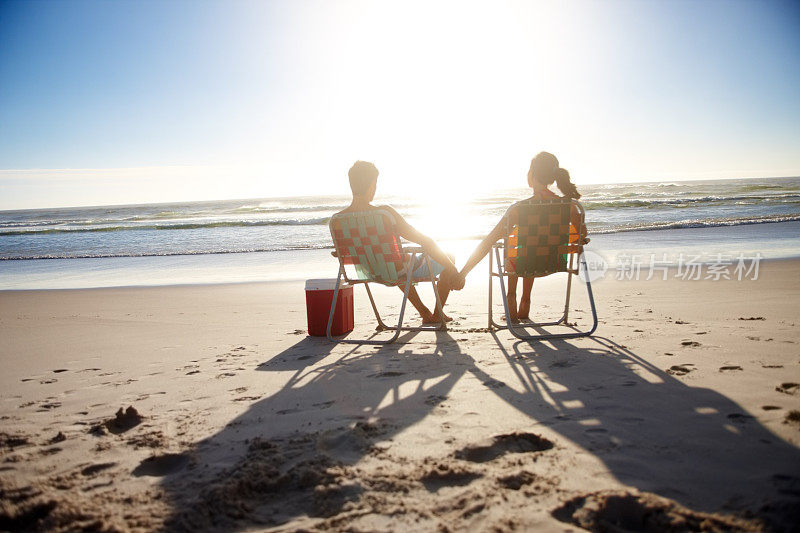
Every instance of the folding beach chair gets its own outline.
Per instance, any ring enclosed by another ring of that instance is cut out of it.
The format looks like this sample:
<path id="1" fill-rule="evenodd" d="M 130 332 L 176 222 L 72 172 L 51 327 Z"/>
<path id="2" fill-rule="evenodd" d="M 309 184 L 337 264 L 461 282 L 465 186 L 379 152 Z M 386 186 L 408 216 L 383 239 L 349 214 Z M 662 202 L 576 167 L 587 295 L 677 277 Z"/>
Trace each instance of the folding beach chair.
<path id="1" fill-rule="evenodd" d="M 530 199 L 513 205 L 506 214 L 508 226 L 502 243 L 497 243 L 493 246 L 498 270 L 494 271 L 492 253 L 489 254 L 489 328 L 508 329 L 514 336 L 523 340 L 541 340 L 557 338 L 573 338 L 591 335 L 597 329 L 598 319 L 583 249 L 584 244 L 577 233 L 570 234 L 572 209 L 576 208 L 580 216 L 580 226 L 584 225 L 585 212 L 580 203 L 570 199 L 561 198 L 557 199 Z M 509 314 L 509 309 L 504 280 L 506 276 L 531 277 L 542 277 L 559 272 L 567 272 L 566 295 L 563 315 L 556 321 L 538 323 L 512 324 Z M 584 332 L 579 330 L 563 333 L 525 334 L 523 327 L 568 325 L 568 321 L 572 276 L 578 274 L 581 264 L 583 268 L 593 320 L 592 328 Z M 506 319 L 506 325 L 496 324 L 492 317 L 492 290 L 494 277 L 499 278 Z M 501 249 L 504 254 L 501 261 Z"/>
<path id="2" fill-rule="evenodd" d="M 328 340 L 357 344 L 371 344 L 380 345 L 392 343 L 399 337 L 401 331 L 432 331 L 446 329 L 444 321 L 435 326 L 407 327 L 402 326 L 406 304 L 411 286 L 418 282 L 431 282 L 436 299 L 436 310 L 443 316 L 437 288 L 438 278 L 433 275 L 430 258 L 418 247 L 404 246 L 396 232 L 395 220 L 389 212 L 382 210 L 338 214 L 331 218 L 329 225 L 335 249 L 333 253 L 339 260 L 339 271 L 327 327 Z M 363 284 L 369 297 L 380 330 L 394 330 L 393 336 L 385 340 L 334 339 L 330 333 L 339 290 L 342 281 L 352 284 Z M 369 287 L 369 283 L 377 283 L 387 286 L 403 286 L 404 290 L 397 326 L 387 326 L 382 320 Z M 427 264 L 427 275 L 419 278 L 414 278 L 414 271 Z"/>

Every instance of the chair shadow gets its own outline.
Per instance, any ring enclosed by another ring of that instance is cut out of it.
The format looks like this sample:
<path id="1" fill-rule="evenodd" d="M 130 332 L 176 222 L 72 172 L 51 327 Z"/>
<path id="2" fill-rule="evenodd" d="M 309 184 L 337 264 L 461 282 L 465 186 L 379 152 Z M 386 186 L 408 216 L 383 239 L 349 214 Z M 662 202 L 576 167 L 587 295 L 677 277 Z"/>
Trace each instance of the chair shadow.
<path id="1" fill-rule="evenodd" d="M 626 485 L 672 499 L 692 509 L 707 511 L 723 509 L 758 508 L 765 504 L 764 515 L 779 522 L 800 519 L 800 450 L 767 429 L 735 402 L 714 390 L 690 386 L 612 340 L 598 336 L 590 337 L 595 346 L 579 347 L 566 340 L 532 343 L 517 341 L 509 351 L 495 334 L 497 345 L 525 391 L 519 394 L 511 386 L 494 390 L 502 399 L 597 457 L 614 477 Z"/>
<path id="2" fill-rule="evenodd" d="M 373 446 L 377 442 L 391 440 L 393 436 L 424 418 L 441 403 L 472 364 L 462 353 L 457 342 L 446 332 L 435 332 L 435 342 L 428 344 L 415 343 L 413 351 L 406 344 L 417 332 L 403 334 L 395 344 L 378 347 L 355 345 L 342 352 L 341 347 L 324 339 L 308 337 L 259 365 L 257 371 L 288 373 L 278 390 L 254 403 L 217 433 L 196 443 L 190 453 L 189 466 L 179 471 L 167 472 L 161 483 L 168 495 L 173 512 L 165 522 L 167 529 L 182 530 L 212 529 L 223 531 L 259 526 L 276 526 L 303 515 L 315 517 L 337 514 L 346 502 L 358 494 L 343 492 L 321 494 L 318 487 L 325 485 L 326 470 L 338 465 L 353 465 L 366 456 L 381 453 Z"/>
<path id="3" fill-rule="evenodd" d="M 323 517 L 336 515 L 365 490 L 355 483 L 349 486 L 330 478 L 338 467 L 381 455 L 381 444 L 430 415 L 469 371 L 483 383 L 496 382 L 447 332 L 436 332 L 434 342 L 405 345 L 416 333 L 403 334 L 397 343 L 376 348 L 356 345 L 345 350 L 327 340 L 308 337 L 259 365 L 258 371 L 287 373 L 279 388 L 256 402 L 217 433 L 197 442 L 184 462 L 170 460 L 185 466 L 164 472 L 161 484 L 166 491 L 173 511 L 166 521 L 167 529 L 183 530 L 212 529 L 222 531 L 277 526 L 302 516 Z M 493 332 L 494 340 L 521 386 L 491 387 L 497 396 L 530 418 L 532 427 L 540 423 L 594 455 L 622 484 L 672 499 L 694 510 L 757 509 L 761 501 L 775 504 L 764 512 L 782 524 L 797 507 L 800 490 L 800 451 L 769 431 L 732 400 L 713 390 L 689 386 L 609 339 L 592 337 L 593 346 L 577 346 L 566 340 L 532 344 L 516 341 L 510 349 Z"/>

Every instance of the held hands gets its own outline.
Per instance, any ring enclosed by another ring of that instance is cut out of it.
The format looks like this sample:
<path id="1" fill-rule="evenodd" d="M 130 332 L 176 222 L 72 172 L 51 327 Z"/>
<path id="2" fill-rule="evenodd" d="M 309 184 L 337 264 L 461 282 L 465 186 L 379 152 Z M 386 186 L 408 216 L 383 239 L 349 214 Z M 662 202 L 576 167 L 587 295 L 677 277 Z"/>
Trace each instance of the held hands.
<path id="1" fill-rule="evenodd" d="M 464 288 L 465 284 L 466 276 L 459 272 L 455 272 L 453 280 L 453 290 L 460 290 Z"/>
<path id="2" fill-rule="evenodd" d="M 457 270 L 454 267 L 452 270 L 449 269 L 443 274 L 443 278 L 446 278 L 447 282 L 452 290 L 460 290 L 464 288 L 465 282 L 465 276 L 463 275 Z"/>

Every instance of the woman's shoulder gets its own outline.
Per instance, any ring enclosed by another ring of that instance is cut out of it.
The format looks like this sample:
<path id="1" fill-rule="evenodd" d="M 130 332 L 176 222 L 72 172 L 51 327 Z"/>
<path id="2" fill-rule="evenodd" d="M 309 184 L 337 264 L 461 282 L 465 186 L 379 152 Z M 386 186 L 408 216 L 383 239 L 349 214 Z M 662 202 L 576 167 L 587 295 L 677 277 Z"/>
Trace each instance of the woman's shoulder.
<path id="1" fill-rule="evenodd" d="M 533 198 L 552 199 L 557 199 L 562 197 L 548 189 L 541 189 L 537 191 Z"/>

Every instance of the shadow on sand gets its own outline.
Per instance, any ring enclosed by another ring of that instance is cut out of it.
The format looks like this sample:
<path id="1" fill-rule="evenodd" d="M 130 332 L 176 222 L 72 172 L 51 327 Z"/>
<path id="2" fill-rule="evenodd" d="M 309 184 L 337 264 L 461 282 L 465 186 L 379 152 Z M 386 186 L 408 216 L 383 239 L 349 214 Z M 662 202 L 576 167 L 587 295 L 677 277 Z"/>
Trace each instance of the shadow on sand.
<path id="1" fill-rule="evenodd" d="M 393 436 L 432 414 L 468 372 L 503 400 L 530 418 L 528 428 L 541 424 L 596 456 L 617 480 L 626 485 L 674 500 L 698 511 L 737 511 L 757 509 L 777 529 L 790 529 L 800 503 L 800 451 L 774 435 L 733 401 L 712 390 L 690 387 L 620 345 L 603 338 L 530 344 L 494 338 L 518 383 L 507 386 L 475 364 L 488 353 L 469 353 L 445 331 L 434 336 L 423 334 L 408 346 L 413 334 L 405 335 L 395 344 L 378 348 L 336 346 L 323 339 L 307 338 L 259 365 L 258 371 L 286 373 L 281 389 L 258 401 L 219 432 L 197 443 L 185 468 L 165 473 L 162 481 L 175 511 L 166 526 L 171 529 L 206 529 L 229 530 L 280 525 L 299 517 L 342 517 L 341 526 L 346 525 L 352 505 L 377 490 L 402 494 L 413 483 L 428 485 L 442 478 L 424 477 L 402 482 L 378 476 L 365 486 L 352 477 L 356 463 L 380 460 Z M 506 445 L 505 451 L 534 451 L 540 443 L 517 441 Z M 476 474 L 464 471 L 448 477 L 453 485 L 467 485 Z M 361 508 L 367 514 L 373 504 L 366 503 Z"/>

